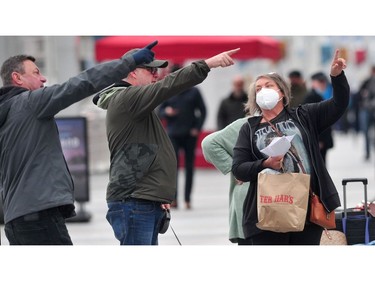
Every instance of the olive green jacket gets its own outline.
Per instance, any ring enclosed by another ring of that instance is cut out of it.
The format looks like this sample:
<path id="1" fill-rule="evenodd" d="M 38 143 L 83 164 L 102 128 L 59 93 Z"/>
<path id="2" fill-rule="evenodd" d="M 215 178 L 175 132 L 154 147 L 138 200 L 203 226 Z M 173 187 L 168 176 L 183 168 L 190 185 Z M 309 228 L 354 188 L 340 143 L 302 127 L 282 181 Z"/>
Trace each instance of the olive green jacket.
<path id="1" fill-rule="evenodd" d="M 112 201 L 123 200 L 129 197 L 167 203 L 171 203 L 175 197 L 177 182 L 177 163 L 175 153 L 171 142 L 155 110 L 160 104 L 171 97 L 204 81 L 210 70 L 207 64 L 201 60 L 168 75 L 158 82 L 143 86 L 133 86 L 129 84 L 125 86 L 114 86 L 100 93 L 98 106 L 107 110 L 106 125 L 108 142 L 111 160 L 110 169 L 110 175 L 106 198 L 108 202 Z"/>

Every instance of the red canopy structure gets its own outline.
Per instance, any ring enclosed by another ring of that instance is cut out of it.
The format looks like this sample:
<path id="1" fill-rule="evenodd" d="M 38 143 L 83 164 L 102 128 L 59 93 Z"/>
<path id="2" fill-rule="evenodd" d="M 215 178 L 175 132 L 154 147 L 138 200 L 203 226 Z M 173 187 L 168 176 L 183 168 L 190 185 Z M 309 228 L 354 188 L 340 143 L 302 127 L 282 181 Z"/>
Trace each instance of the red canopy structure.
<path id="1" fill-rule="evenodd" d="M 282 57 L 282 51 L 281 42 L 271 37 L 263 36 L 109 36 L 97 40 L 95 45 L 96 53 L 96 60 L 100 62 L 121 57 L 124 53 L 133 48 L 141 48 L 158 39 L 158 44 L 153 49 L 158 59 L 165 59 L 177 63 L 181 63 L 188 59 L 204 59 L 225 51 L 237 48 L 242 49 L 232 57 L 239 60 L 246 60 L 258 58 L 264 58 L 276 61 Z"/>

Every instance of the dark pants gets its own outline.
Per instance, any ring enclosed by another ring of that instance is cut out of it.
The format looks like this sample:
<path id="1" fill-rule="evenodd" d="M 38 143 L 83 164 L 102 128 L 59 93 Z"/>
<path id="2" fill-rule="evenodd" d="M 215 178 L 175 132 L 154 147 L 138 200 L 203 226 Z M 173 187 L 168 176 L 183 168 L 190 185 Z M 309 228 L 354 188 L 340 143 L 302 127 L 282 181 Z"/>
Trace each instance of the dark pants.
<path id="1" fill-rule="evenodd" d="M 308 223 L 302 232 L 296 232 L 280 233 L 268 231 L 265 231 L 259 234 L 247 239 L 244 242 L 243 240 L 241 245 L 320 245 L 321 235 L 322 237 L 323 228 L 312 223 Z"/>
<path id="2" fill-rule="evenodd" d="M 181 137 L 176 137 L 170 136 L 171 141 L 173 145 L 176 154 L 177 162 L 178 167 L 179 165 L 179 160 L 178 156 L 181 149 L 184 151 L 185 163 L 184 162 L 185 170 L 185 189 L 184 198 L 185 202 L 190 202 L 193 182 L 195 158 L 195 150 L 196 146 L 197 138 L 189 135 Z M 176 190 L 176 201 L 177 199 L 177 188 Z"/>
<path id="3" fill-rule="evenodd" d="M 5 233 L 10 245 L 73 245 L 66 226 L 64 218 L 58 207 L 56 207 L 26 215 L 15 219 L 5 224 Z"/>

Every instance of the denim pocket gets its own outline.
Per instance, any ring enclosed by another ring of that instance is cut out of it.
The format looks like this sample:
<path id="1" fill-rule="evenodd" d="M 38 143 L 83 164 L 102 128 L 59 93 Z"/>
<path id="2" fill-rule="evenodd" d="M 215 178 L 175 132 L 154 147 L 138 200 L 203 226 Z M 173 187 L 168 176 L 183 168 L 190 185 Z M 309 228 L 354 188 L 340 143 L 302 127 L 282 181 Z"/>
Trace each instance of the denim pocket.
<path id="1" fill-rule="evenodd" d="M 122 209 L 120 204 L 109 204 L 109 209 L 107 212 L 106 218 L 109 223 L 111 226 L 114 232 L 115 237 L 120 241 L 125 238 L 126 230 L 125 223 L 126 223 L 124 210 Z"/>

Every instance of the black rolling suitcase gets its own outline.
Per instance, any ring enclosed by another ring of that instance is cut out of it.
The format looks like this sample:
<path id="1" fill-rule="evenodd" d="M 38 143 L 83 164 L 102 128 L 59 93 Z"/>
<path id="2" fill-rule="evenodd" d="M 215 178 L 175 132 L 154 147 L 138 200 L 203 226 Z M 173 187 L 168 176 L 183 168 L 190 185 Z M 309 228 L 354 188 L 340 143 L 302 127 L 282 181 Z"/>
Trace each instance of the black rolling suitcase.
<path id="1" fill-rule="evenodd" d="M 368 182 L 367 178 L 348 178 L 342 180 L 343 190 L 343 199 L 344 207 L 343 211 L 335 213 L 336 219 L 336 230 L 343 232 L 346 236 L 348 245 L 361 244 L 373 244 L 375 237 L 375 218 L 371 216 L 368 211 L 367 204 L 367 186 Z M 364 210 L 360 210 L 353 208 L 347 208 L 346 195 L 346 187 L 347 183 L 351 183 L 354 182 L 362 182 L 364 189 Z"/>

